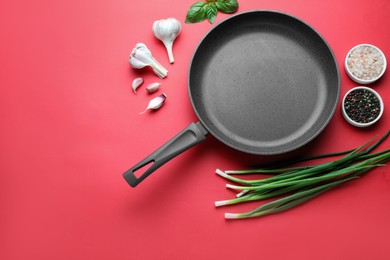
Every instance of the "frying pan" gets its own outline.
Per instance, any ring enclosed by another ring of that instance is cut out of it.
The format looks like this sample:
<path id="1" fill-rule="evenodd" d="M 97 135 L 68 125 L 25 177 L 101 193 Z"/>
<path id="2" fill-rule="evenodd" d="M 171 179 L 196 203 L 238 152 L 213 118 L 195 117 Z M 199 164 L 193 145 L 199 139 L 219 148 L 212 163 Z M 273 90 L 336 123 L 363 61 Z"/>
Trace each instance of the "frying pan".
<path id="1" fill-rule="evenodd" d="M 299 148 L 315 138 L 328 124 L 335 111 L 339 97 L 340 85 L 339 71 L 334 55 L 325 40 L 309 25 L 293 16 L 274 11 L 250 11 L 233 16 L 223 21 L 213 28 L 202 40 L 193 55 L 189 70 L 188 85 L 189 96 L 199 121 L 191 124 L 164 145 L 123 174 L 124 178 L 133 188 L 153 172 L 168 161 L 194 145 L 206 139 L 206 135 L 209 133 L 227 145 L 237 150 L 248 153 L 262 155 L 280 154 Z M 134 172 L 145 166 L 146 169 L 139 177 Z"/>

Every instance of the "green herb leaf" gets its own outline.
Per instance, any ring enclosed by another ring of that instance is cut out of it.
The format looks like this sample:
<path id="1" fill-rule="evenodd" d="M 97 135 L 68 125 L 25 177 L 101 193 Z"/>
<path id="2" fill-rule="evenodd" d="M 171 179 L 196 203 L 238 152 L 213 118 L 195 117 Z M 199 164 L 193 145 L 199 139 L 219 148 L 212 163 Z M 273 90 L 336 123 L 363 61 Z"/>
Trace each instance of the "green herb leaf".
<path id="1" fill-rule="evenodd" d="M 213 23 L 214 22 L 218 12 L 218 10 L 215 4 L 213 3 L 208 3 L 207 6 L 206 14 L 208 19 L 210 23 Z"/>
<path id="2" fill-rule="evenodd" d="M 237 0 L 216 0 L 215 3 L 217 10 L 223 13 L 229 14 L 230 13 L 234 13 L 238 8 L 238 4 Z"/>
<path id="3" fill-rule="evenodd" d="M 188 11 L 187 14 L 186 18 L 185 23 L 194 23 L 203 21 L 207 18 L 208 18 L 207 12 L 208 8 L 208 4 L 205 2 L 200 1 L 193 4 Z"/>
<path id="4" fill-rule="evenodd" d="M 186 18 L 185 23 L 195 23 L 204 21 L 207 18 L 211 24 L 214 22 L 217 15 L 218 11 L 224 13 L 228 14 L 236 12 L 238 8 L 238 4 L 237 0 L 207 0 L 205 1 L 199 1 L 192 5 L 188 11 Z"/>

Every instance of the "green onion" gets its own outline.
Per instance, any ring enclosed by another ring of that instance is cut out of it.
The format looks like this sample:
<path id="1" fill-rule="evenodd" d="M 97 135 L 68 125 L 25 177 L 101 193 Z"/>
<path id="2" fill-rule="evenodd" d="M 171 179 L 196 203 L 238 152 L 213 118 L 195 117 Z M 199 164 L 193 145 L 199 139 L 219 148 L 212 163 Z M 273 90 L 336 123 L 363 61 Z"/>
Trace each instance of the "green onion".
<path id="1" fill-rule="evenodd" d="M 278 163 L 281 168 L 269 167 L 260 169 L 248 170 L 229 170 L 224 172 L 218 169 L 215 171 L 218 175 L 228 180 L 234 184 L 227 183 L 225 187 L 239 191 L 236 198 L 214 202 L 217 207 L 252 201 L 269 199 L 277 197 L 277 199 L 262 205 L 249 212 L 239 213 L 226 213 L 224 218 L 233 219 L 257 217 L 281 212 L 301 204 L 343 183 L 357 178 L 371 169 L 382 166 L 390 160 L 390 149 L 386 149 L 375 153 L 371 153 L 390 135 L 389 131 L 377 141 L 369 146 L 373 139 L 354 149 L 345 151 L 314 156 L 292 161 Z M 322 158 L 326 158 L 345 155 L 339 159 L 328 162 L 308 166 L 290 167 L 284 167 L 289 165 Z M 270 174 L 274 176 L 268 178 L 256 179 L 243 179 L 233 176 L 231 176 L 236 174 L 240 175 L 251 174 Z"/>

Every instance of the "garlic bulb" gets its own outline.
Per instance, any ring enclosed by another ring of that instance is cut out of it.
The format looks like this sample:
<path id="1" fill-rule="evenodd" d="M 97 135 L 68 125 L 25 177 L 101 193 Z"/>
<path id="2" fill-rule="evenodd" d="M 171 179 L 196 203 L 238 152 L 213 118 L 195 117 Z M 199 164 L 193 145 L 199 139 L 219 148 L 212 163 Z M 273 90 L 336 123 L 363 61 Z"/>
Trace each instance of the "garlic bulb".
<path id="1" fill-rule="evenodd" d="M 174 59 L 172 51 L 173 42 L 179 34 L 181 30 L 181 25 L 179 21 L 177 19 L 173 18 L 168 18 L 166 19 L 158 20 L 153 23 L 153 30 L 154 34 L 157 38 L 163 42 L 167 50 L 170 63 L 174 63 Z"/>
<path id="2" fill-rule="evenodd" d="M 149 103 L 147 107 L 144 111 L 139 114 L 142 114 L 146 112 L 146 111 L 150 109 L 154 109 L 155 110 L 160 108 L 164 103 L 167 97 L 164 93 L 157 97 L 152 99 Z"/>
<path id="3" fill-rule="evenodd" d="M 164 78 L 166 77 L 168 72 L 152 55 L 151 51 L 147 48 L 145 44 L 141 43 L 137 43 L 133 49 L 130 55 L 129 59 L 129 63 L 133 68 L 140 69 L 145 67 L 146 66 L 150 66 L 153 70 L 160 78 Z"/>
<path id="4" fill-rule="evenodd" d="M 143 78 L 137 78 L 133 80 L 132 84 L 132 88 L 134 92 L 135 93 L 136 93 L 136 89 L 143 83 Z"/>
<path id="5" fill-rule="evenodd" d="M 149 93 L 153 93 L 155 92 L 160 88 L 161 84 L 157 82 L 149 84 L 146 88 L 146 91 Z"/>

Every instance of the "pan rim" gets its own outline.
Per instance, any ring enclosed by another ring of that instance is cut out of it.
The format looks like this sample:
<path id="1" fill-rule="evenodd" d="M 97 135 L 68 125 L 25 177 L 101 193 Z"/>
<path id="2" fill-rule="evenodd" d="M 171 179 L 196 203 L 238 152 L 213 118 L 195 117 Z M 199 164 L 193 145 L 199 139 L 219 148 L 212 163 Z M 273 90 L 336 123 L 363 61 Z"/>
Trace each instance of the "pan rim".
<path id="1" fill-rule="evenodd" d="M 287 13 L 274 10 L 250 10 L 236 14 L 220 22 L 208 31 L 199 42 L 192 56 L 189 67 L 188 74 L 188 82 L 187 86 L 191 104 L 199 120 L 205 129 L 221 142 L 235 150 L 251 154 L 260 155 L 273 155 L 286 153 L 298 149 L 312 141 L 314 139 L 326 128 L 333 117 L 337 108 L 338 103 L 340 96 L 340 92 L 341 84 L 339 67 L 334 53 L 328 42 L 325 39 L 319 32 L 306 22 L 295 16 Z M 198 110 L 197 106 L 194 101 L 194 98 L 191 91 L 191 72 L 194 60 L 203 43 L 209 36 L 211 34 L 225 23 L 235 19 L 240 19 L 240 17 L 253 14 L 254 13 L 260 14 L 263 13 L 285 16 L 297 21 L 315 33 L 324 44 L 329 52 L 333 62 L 336 73 L 337 88 L 335 97 L 329 113 L 326 119 L 318 129 L 310 135 L 310 137 L 296 144 L 283 149 L 274 150 L 270 149 L 263 149 L 249 150 L 231 143 L 220 135 L 219 133 L 210 128 L 208 124 Z"/>

